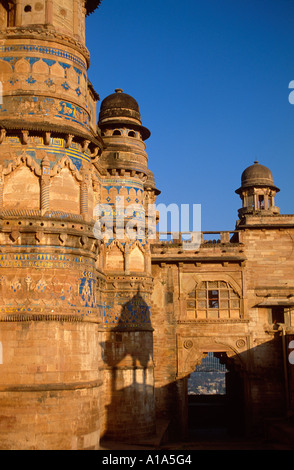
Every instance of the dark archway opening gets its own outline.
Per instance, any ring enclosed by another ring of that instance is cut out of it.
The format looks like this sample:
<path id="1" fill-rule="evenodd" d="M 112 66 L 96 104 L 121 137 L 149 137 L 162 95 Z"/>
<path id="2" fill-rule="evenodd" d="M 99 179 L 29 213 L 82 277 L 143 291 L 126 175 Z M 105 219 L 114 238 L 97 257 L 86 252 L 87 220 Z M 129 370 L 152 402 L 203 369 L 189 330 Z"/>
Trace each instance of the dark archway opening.
<path id="1" fill-rule="evenodd" d="M 219 353 L 207 352 L 201 364 L 196 366 L 195 370 L 190 376 L 188 380 L 188 431 L 190 437 L 200 439 L 212 439 L 233 436 L 244 436 L 244 392 L 243 381 L 239 371 L 236 368 L 234 362 L 229 359 L 225 353 Z"/>

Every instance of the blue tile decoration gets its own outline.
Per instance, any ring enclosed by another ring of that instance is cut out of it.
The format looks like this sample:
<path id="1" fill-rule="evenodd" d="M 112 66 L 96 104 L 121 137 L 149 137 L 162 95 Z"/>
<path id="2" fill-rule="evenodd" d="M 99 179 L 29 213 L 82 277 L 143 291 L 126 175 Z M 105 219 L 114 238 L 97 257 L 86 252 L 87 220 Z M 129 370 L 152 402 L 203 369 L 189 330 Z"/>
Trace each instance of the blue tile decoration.
<path id="1" fill-rule="evenodd" d="M 31 76 L 25 81 L 30 84 L 33 84 L 37 81 Z"/>
<path id="2" fill-rule="evenodd" d="M 34 45 L 25 45 L 17 44 L 15 45 L 10 45 L 0 46 L 0 53 L 20 52 L 35 53 L 39 53 L 43 55 L 46 54 L 69 60 L 70 61 L 82 67 L 86 74 L 87 67 L 84 61 L 83 61 L 78 57 L 61 49 L 54 48 Z M 20 59 L 17 57 L 3 57 L 2 60 L 6 60 L 10 62 L 13 68 L 15 62 Z"/>
<path id="3" fill-rule="evenodd" d="M 68 91 L 66 90 L 70 89 L 70 87 L 66 81 L 62 84 L 61 85 L 64 89 L 64 90 Z"/>

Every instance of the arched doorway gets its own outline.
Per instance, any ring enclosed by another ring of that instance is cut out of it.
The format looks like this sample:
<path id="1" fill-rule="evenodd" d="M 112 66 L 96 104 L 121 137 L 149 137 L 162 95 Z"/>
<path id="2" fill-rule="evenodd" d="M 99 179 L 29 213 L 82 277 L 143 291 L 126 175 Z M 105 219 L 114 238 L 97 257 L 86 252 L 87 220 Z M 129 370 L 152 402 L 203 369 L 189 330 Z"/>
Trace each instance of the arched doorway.
<path id="1" fill-rule="evenodd" d="M 191 437 L 204 438 L 218 438 L 230 435 L 242 435 L 244 431 L 244 390 L 242 377 L 233 360 L 230 359 L 225 352 L 208 352 L 205 353 L 201 363 L 196 366 L 194 372 L 190 374 L 188 381 L 188 432 Z"/>

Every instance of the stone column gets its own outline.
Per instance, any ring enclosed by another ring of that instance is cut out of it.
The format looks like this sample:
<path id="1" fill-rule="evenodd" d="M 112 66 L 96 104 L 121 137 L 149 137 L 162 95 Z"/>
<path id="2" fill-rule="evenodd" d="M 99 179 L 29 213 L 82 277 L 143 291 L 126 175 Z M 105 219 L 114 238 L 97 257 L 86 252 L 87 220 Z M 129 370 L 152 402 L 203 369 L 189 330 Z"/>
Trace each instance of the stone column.
<path id="1" fill-rule="evenodd" d="M 83 178 L 83 181 L 81 182 L 80 191 L 80 209 L 81 215 L 86 216 L 88 215 L 88 184 L 89 176 L 88 174 L 82 166 L 80 172 Z"/>
<path id="2" fill-rule="evenodd" d="M 15 12 L 15 26 L 21 26 L 22 16 L 22 4 L 20 0 L 18 0 L 16 1 Z"/>
<path id="3" fill-rule="evenodd" d="M 51 0 L 47 0 L 46 3 L 46 7 L 45 20 L 46 24 L 52 24 L 53 22 L 53 1 Z"/>
<path id="4" fill-rule="evenodd" d="M 50 199 L 49 195 L 50 185 L 50 163 L 48 158 L 46 155 L 42 161 L 41 167 L 42 171 L 41 174 L 41 211 L 45 212 L 50 210 Z"/>

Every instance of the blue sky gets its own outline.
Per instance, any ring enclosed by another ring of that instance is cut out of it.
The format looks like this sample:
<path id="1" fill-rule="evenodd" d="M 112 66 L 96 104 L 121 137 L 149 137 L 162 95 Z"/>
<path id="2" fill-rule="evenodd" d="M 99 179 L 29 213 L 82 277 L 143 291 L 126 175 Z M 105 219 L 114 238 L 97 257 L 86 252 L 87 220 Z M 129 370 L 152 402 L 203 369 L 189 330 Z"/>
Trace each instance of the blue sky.
<path id="1" fill-rule="evenodd" d="M 294 213 L 294 106 L 289 103 L 289 82 L 294 79 L 294 0 L 128 0 L 103 0 L 101 5 L 86 21 L 86 44 L 91 54 L 90 79 L 102 100 L 117 88 L 121 88 L 136 99 L 139 104 L 143 125 L 150 129 L 152 135 L 146 142 L 150 169 L 154 172 L 157 187 L 162 191 L 157 203 L 202 204 L 202 231 L 233 230 L 237 219 L 237 211 L 242 203 L 235 191 L 240 185 L 241 172 L 256 160 L 271 169 L 275 183 L 281 190 L 275 199 L 283 214 Z"/>

